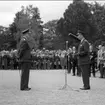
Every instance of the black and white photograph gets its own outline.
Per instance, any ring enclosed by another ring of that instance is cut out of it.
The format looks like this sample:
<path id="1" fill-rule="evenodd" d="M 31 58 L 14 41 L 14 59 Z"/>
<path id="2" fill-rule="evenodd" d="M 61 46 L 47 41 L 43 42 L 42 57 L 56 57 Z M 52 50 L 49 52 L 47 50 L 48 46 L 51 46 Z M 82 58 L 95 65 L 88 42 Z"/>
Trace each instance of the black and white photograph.
<path id="1" fill-rule="evenodd" d="M 1 0 L 0 3 L 0 105 L 104 105 L 105 103 L 105 41 L 105 0 L 38 0 L 15 0 L 11 1 Z"/>

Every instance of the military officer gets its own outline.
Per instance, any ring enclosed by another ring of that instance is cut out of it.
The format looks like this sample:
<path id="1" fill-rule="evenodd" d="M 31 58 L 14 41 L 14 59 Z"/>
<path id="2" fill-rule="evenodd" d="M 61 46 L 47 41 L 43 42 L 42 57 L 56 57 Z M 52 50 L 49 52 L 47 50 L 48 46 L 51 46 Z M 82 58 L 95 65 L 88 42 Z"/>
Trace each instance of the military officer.
<path id="1" fill-rule="evenodd" d="M 21 37 L 18 50 L 18 57 L 20 62 L 21 70 L 21 77 L 20 90 L 24 90 L 27 91 L 31 89 L 31 88 L 28 87 L 29 79 L 29 75 L 30 71 L 29 70 L 31 67 L 31 51 L 35 44 L 33 37 L 33 35 L 29 29 L 27 29 L 22 32 L 23 35 Z"/>
<path id="2" fill-rule="evenodd" d="M 83 88 L 79 88 L 82 90 L 89 90 L 90 88 L 89 74 L 90 70 L 90 62 L 89 47 L 89 43 L 84 37 L 85 33 L 84 32 L 79 30 L 77 34 L 78 35 L 77 38 L 80 39 L 80 43 L 78 49 L 78 55 L 77 53 L 78 57 L 78 64 L 81 70 L 82 74 L 83 86 L 84 84 Z"/>

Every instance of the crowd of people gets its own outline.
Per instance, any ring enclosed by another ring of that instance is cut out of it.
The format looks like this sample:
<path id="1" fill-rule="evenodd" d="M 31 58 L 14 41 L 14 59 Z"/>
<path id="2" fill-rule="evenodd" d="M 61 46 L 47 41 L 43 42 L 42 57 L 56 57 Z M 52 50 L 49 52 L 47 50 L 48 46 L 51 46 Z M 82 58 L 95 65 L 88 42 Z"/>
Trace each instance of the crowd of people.
<path id="1" fill-rule="evenodd" d="M 35 51 L 34 48 L 31 53 L 32 57 L 31 69 L 38 70 L 45 70 L 66 69 L 68 70 L 68 73 L 72 73 L 73 76 L 78 75 L 76 76 L 81 76 L 81 71 L 78 66 L 78 60 L 77 60 L 78 58 L 76 54 L 77 52 L 77 50 L 75 46 L 71 47 L 66 51 L 67 50 L 46 50 L 44 47 L 43 50 L 39 50 L 39 49 Z M 90 47 L 90 57 L 91 61 L 90 66 L 91 70 L 90 68 L 90 76 L 92 73 L 95 78 L 96 74 L 96 71 L 99 70 L 100 72 L 100 78 L 103 78 L 105 74 L 104 75 L 105 63 L 105 47 L 103 45 L 99 45 L 98 50 L 93 50 L 93 46 L 91 44 Z M 19 64 L 17 54 L 17 50 L 6 51 L 4 50 L 0 52 L 0 69 L 4 69 L 7 70 L 9 69 L 14 70 L 19 69 Z"/>

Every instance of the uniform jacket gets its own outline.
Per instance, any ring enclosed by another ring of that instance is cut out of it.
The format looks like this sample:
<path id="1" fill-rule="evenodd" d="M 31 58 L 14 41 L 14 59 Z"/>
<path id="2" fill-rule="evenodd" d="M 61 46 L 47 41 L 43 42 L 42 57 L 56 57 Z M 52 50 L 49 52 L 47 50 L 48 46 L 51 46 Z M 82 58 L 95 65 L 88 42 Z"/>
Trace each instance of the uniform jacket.
<path id="1" fill-rule="evenodd" d="M 88 41 L 84 39 L 82 42 L 80 42 L 78 49 L 78 65 L 80 65 L 89 64 L 90 62 L 90 58 L 89 49 L 89 45 Z"/>
<path id="2" fill-rule="evenodd" d="M 20 44 L 18 51 L 18 55 L 20 63 L 21 62 L 31 62 L 31 50 L 26 40 L 25 39 L 21 39 Z"/>

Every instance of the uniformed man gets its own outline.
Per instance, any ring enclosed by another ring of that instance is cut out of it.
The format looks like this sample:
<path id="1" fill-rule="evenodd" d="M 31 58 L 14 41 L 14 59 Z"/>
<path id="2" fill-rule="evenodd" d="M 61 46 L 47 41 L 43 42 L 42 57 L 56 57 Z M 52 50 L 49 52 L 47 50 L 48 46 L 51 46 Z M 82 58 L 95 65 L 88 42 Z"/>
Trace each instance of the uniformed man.
<path id="1" fill-rule="evenodd" d="M 79 89 L 83 90 L 89 90 L 90 88 L 89 74 L 90 72 L 90 62 L 89 47 L 89 43 L 84 37 L 85 33 L 82 31 L 78 31 L 77 36 L 78 34 L 77 38 L 80 39 L 80 43 L 78 49 L 78 55 L 77 53 L 78 57 L 78 64 L 80 68 L 82 73 L 83 86 L 84 87 Z"/>
<path id="2" fill-rule="evenodd" d="M 25 30 L 21 33 L 23 34 L 20 40 L 20 42 L 18 50 L 18 55 L 21 67 L 21 77 L 20 90 L 26 90 L 27 91 L 31 89 L 31 88 L 28 87 L 29 79 L 29 70 L 31 67 L 31 51 L 35 44 L 33 36 L 33 32 L 32 34 L 31 31 L 28 29 Z"/>

